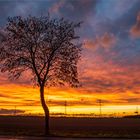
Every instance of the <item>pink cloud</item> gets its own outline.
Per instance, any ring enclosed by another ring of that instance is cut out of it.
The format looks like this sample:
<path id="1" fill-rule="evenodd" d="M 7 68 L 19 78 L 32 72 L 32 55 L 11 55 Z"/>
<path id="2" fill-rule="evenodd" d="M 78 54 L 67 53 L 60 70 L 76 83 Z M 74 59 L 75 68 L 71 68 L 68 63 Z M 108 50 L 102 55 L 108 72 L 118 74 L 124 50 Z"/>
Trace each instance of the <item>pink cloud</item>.
<path id="1" fill-rule="evenodd" d="M 59 2 L 54 4 L 49 10 L 49 12 L 54 14 L 58 14 L 60 9 L 64 4 L 64 1 L 62 0 L 63 1 L 59 1 Z"/>
<path id="2" fill-rule="evenodd" d="M 137 16 L 136 23 L 136 24 L 131 27 L 130 31 L 130 35 L 135 38 L 139 38 L 140 36 L 140 11 Z"/>

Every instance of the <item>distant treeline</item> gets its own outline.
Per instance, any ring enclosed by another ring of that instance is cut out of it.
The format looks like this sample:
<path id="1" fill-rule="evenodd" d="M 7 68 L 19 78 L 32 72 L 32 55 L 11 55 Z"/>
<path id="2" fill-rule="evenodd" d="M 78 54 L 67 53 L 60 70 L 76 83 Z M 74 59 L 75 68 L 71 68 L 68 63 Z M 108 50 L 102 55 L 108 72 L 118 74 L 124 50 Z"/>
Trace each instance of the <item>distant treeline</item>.
<path id="1" fill-rule="evenodd" d="M 124 118 L 140 118 L 140 115 L 126 115 L 128 116 L 124 116 Z"/>

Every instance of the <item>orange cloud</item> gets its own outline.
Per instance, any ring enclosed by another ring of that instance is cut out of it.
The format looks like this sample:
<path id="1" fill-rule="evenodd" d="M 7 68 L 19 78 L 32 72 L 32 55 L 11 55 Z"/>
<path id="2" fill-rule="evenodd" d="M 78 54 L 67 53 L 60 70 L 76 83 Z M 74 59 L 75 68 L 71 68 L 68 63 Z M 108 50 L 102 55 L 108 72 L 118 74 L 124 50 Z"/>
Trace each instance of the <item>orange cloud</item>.
<path id="1" fill-rule="evenodd" d="M 139 95 L 135 95 L 130 92 L 125 93 L 121 94 L 108 93 L 106 92 L 98 94 L 93 89 L 92 93 L 87 91 L 83 88 L 76 89 L 70 88 L 52 88 L 48 90 L 45 91 L 46 97 L 46 101 L 49 106 L 50 110 L 50 112 L 61 112 L 61 113 L 65 111 L 65 101 L 67 101 L 67 112 L 70 113 L 92 113 L 90 112 L 98 113 L 99 111 L 99 104 L 98 99 L 102 99 L 102 106 L 106 108 L 106 112 L 105 110 L 104 113 L 109 113 L 107 109 L 108 107 L 110 111 L 110 112 L 115 110 L 111 110 L 112 106 L 116 107 L 117 109 L 118 104 L 124 106 L 124 111 L 130 111 L 128 110 L 130 109 L 127 110 L 127 106 L 138 104 L 140 100 L 139 99 Z M 39 94 L 38 89 L 34 89 L 31 87 L 26 87 L 13 85 L 9 85 L 5 90 L 4 86 L 0 87 L 0 92 L 2 92 L 8 95 L 8 97 L 1 97 L 0 95 L 0 108 L 3 108 L 14 111 L 15 106 L 17 110 L 21 110 L 25 111 L 25 114 L 32 113 L 43 113 L 43 111 L 40 104 L 39 98 Z M 115 111 L 120 111 L 116 109 Z M 136 108 L 132 108 L 133 110 Z"/>
<path id="2" fill-rule="evenodd" d="M 134 24 L 130 30 L 130 35 L 135 38 L 139 38 L 140 36 L 140 11 L 137 16 L 136 22 L 135 26 Z"/>
<path id="3" fill-rule="evenodd" d="M 107 49 L 115 45 L 116 44 L 116 40 L 117 40 L 115 36 L 113 35 L 115 34 L 109 33 L 105 32 L 107 33 L 102 34 L 104 35 L 98 37 L 97 35 L 96 38 L 93 40 L 87 40 L 89 39 L 85 40 L 85 47 L 88 48 L 94 48 L 92 49 L 99 47 L 107 48 Z"/>
<path id="4" fill-rule="evenodd" d="M 115 45 L 116 41 L 116 39 L 114 35 L 113 34 L 105 33 L 100 39 L 101 46 L 103 46 L 105 48 L 110 47 L 114 45 Z"/>

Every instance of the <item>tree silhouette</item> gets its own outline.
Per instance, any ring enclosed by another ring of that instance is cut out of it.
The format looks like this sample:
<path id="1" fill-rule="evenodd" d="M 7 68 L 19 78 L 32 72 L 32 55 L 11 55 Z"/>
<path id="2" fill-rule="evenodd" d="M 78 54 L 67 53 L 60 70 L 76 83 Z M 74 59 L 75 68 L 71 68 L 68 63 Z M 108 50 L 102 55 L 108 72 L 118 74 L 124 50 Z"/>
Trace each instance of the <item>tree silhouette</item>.
<path id="1" fill-rule="evenodd" d="M 44 96 L 44 86 L 55 86 L 62 85 L 77 86 L 79 82 L 78 80 L 77 65 L 79 59 L 81 54 L 81 44 L 78 43 L 77 39 L 79 38 L 76 34 L 76 28 L 79 27 L 81 23 L 75 23 L 68 20 L 60 19 L 53 19 L 49 17 L 35 17 L 29 16 L 25 18 L 19 16 L 17 17 L 12 17 L 8 18 L 8 21 L 5 30 L 5 37 L 4 41 L 0 44 L 0 56 L 1 72 L 9 72 L 9 77 L 15 79 L 19 78 L 24 71 L 31 71 L 32 75 L 32 80 L 36 83 L 40 90 L 40 96 L 41 104 L 43 108 L 45 115 L 45 134 L 49 134 L 49 110 L 45 101 Z"/>

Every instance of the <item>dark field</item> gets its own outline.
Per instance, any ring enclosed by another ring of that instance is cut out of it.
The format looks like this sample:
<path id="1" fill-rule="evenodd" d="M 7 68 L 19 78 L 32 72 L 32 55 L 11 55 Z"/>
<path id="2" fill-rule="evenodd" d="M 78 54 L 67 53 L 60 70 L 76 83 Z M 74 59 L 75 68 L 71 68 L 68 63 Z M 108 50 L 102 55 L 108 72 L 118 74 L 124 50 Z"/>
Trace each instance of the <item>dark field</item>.
<path id="1" fill-rule="evenodd" d="M 81 137 L 115 137 L 120 138 L 118 137 L 125 138 L 140 138 L 140 119 L 136 118 L 51 118 L 50 121 L 51 136 L 60 136 Z M 0 134 L 3 135 L 20 135 L 39 136 L 43 136 L 44 126 L 44 118 L 42 117 L 33 117 L 13 116 L 0 116 Z"/>

